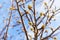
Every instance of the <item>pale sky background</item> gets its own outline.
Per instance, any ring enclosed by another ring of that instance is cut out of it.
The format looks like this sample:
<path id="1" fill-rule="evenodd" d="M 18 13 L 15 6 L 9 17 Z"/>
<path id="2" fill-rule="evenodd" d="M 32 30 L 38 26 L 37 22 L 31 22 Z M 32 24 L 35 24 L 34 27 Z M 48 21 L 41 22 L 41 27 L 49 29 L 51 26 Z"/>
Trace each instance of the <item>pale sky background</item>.
<path id="1" fill-rule="evenodd" d="M 0 32 L 1 30 L 4 26 L 3 20 L 7 18 L 8 18 L 9 14 L 8 16 L 9 9 L 11 5 L 11 0 L 0 0 L 0 6 L 2 6 L 0 9 Z M 22 33 L 19 35 L 17 34 L 22 31 L 20 30 L 21 29 L 19 26 L 21 25 L 18 25 L 18 28 L 17 27 L 11 28 L 9 28 L 8 34 L 9 36 L 7 40 L 21 40 L 25 40 L 25 38 L 24 33 Z M 40 12 L 45 12 L 44 5 L 44 4 L 42 3 L 47 2 L 49 6 L 49 0 L 45 0 L 41 2 L 40 1 L 42 0 L 37 0 L 36 3 L 36 11 L 39 13 L 37 14 L 38 16 Z M 53 23 L 48 25 L 49 26 L 54 26 L 54 28 L 57 28 L 60 24 L 60 14 L 59 14 L 54 17 L 58 20 L 54 21 L 50 21 Z M 54 7 L 55 5 L 57 9 L 60 8 L 60 0 L 55 0 L 55 1 L 52 8 L 50 9 L 54 9 Z M 28 34 L 32 35 L 33 38 L 33 34 L 30 30 L 29 28 L 28 31 L 29 33 Z M 14 20 L 10 23 L 12 24 L 16 24 L 15 20 L 12 18 Z M 58 40 L 60 40 L 60 35 L 59 37 L 60 34 L 57 35 Z M 13 16 L 15 16 L 17 15 L 18 16 L 17 12 L 16 11 L 15 15 L 13 13 Z M 10 38 L 11 35 L 13 35 L 13 38 L 11 39 Z M 49 32 L 48 34 L 49 34 L 51 30 L 50 29 L 46 29 L 50 31 Z M 31 4 L 31 2 L 30 2 L 25 5 Z M 19 30 L 18 29 L 21 31 L 17 32 L 16 30 Z M 27 21 L 25 21 L 25 22 L 27 26 Z M 39 25 L 40 26 L 43 24 Z M 21 36 L 22 34 L 22 37 L 19 36 Z M 53 39 L 48 39 L 51 40 Z M 44 22 L 44 21 L 43 20 L 43 22 Z M 58 31 L 59 33 L 59 30 Z M 45 34 L 44 35 L 45 37 Z"/>

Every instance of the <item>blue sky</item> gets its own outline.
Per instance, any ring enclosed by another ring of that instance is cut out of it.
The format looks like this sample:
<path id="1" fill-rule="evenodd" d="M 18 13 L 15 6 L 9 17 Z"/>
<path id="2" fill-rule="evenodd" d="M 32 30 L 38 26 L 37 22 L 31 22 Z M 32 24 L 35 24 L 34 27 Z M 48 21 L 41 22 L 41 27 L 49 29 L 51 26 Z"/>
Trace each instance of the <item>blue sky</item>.
<path id="1" fill-rule="evenodd" d="M 16 24 L 16 19 L 15 21 L 14 17 L 20 15 L 16 13 L 18 13 L 18 12 L 13 11 L 14 14 L 12 14 L 13 18 L 12 16 L 12 21 L 9 28 L 8 33 L 8 39 L 7 40 L 21 40 L 25 40 L 25 38 L 24 34 L 25 36 L 24 32 L 21 31 L 21 27 L 23 26 L 19 25 L 13 28 L 10 26 Z M 7 18 L 9 18 L 9 14 L 10 10 L 9 9 L 11 6 L 11 0 L 0 0 L 0 6 L 1 4 L 2 8 L 0 8 L 0 32 L 1 30 L 5 25 L 7 23 L 3 23 L 3 21 Z M 43 2 L 39 2 L 42 0 L 38 0 L 37 2 L 36 0 L 36 11 L 38 12 L 37 16 L 38 16 L 40 12 L 45 11 L 43 5 L 44 7 Z M 49 26 L 54 26 L 54 28 L 58 28 L 56 27 L 60 25 L 60 14 L 59 14 L 54 17 L 58 20 L 54 21 L 50 21 L 53 23 L 49 24 Z M 60 8 L 60 4 L 59 6 L 60 2 L 60 0 L 55 0 L 55 2 L 52 9 L 54 9 L 54 6 L 58 7 L 57 8 L 57 9 Z M 33 34 L 29 29 L 30 28 L 26 27 L 27 28 L 30 35 L 34 35 Z M 60 39 L 60 35 L 59 37 L 60 33 L 59 35 L 57 35 L 58 40 Z M 44 0 L 44 2 L 48 2 L 50 0 Z M 26 26 L 29 26 L 26 24 L 28 24 L 26 20 L 25 21 Z M 27 6 L 29 4 L 31 4 L 31 2 L 30 2 L 25 5 Z M 10 36 L 13 36 L 13 38 L 11 39 L 10 38 Z M 22 33 L 18 35 L 19 32 L 23 32 Z M 15 30 L 20 30 L 18 32 Z M 51 31 L 49 30 L 48 28 L 49 32 Z M 40 26 L 43 24 L 39 25 Z M 26 7 L 26 9 L 27 9 L 27 8 Z M 18 18 L 18 20 L 19 20 L 19 19 Z M 44 22 L 44 21 L 43 20 L 43 22 Z M 59 33 L 59 30 L 58 31 Z M 44 35 L 45 35 L 45 34 L 44 33 Z M 50 40 L 51 40 L 51 39 L 50 38 Z M 15 12 L 15 13 L 14 13 L 14 12 Z"/>

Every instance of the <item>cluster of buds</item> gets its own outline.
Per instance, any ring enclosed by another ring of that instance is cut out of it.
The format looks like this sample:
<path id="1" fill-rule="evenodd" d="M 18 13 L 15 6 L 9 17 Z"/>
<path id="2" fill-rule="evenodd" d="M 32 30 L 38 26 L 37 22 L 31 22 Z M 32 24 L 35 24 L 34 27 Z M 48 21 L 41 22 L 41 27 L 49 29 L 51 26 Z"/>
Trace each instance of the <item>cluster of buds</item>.
<path id="1" fill-rule="evenodd" d="M 13 5 L 12 7 L 11 5 L 10 10 L 15 10 L 16 9 Z"/>
<path id="2" fill-rule="evenodd" d="M 22 11 L 21 14 L 20 12 L 21 16 L 23 15 Z"/>
<path id="3" fill-rule="evenodd" d="M 44 5 L 47 6 L 47 2 L 44 2 Z"/>
<path id="4" fill-rule="evenodd" d="M 28 10 L 24 11 L 27 13 L 25 14 L 30 14 Z"/>
<path id="5" fill-rule="evenodd" d="M 47 17 L 50 18 L 52 16 L 48 14 Z"/>
<path id="6" fill-rule="evenodd" d="M 57 40 L 57 38 L 55 37 L 52 39 Z"/>
<path id="7" fill-rule="evenodd" d="M 45 27 L 44 23 L 41 28 L 44 29 Z"/>
<path id="8" fill-rule="evenodd" d="M 46 15 L 42 12 L 41 11 L 40 16 L 43 16 Z"/>
<path id="9" fill-rule="evenodd" d="M 45 30 L 46 33 L 48 33 L 48 30 Z"/>
<path id="10" fill-rule="evenodd" d="M 33 23 L 31 22 L 29 22 L 29 25 L 33 25 Z"/>
<path id="11" fill-rule="evenodd" d="M 19 20 L 16 22 L 20 24 L 21 22 L 21 20 Z"/>
<path id="12" fill-rule="evenodd" d="M 52 10 L 52 13 L 55 13 L 55 10 Z"/>
<path id="13" fill-rule="evenodd" d="M 30 10 L 32 9 L 32 5 L 29 4 L 28 7 L 29 11 Z"/>
<path id="14" fill-rule="evenodd" d="M 34 31 L 34 28 L 32 27 L 29 29 L 32 31 Z"/>

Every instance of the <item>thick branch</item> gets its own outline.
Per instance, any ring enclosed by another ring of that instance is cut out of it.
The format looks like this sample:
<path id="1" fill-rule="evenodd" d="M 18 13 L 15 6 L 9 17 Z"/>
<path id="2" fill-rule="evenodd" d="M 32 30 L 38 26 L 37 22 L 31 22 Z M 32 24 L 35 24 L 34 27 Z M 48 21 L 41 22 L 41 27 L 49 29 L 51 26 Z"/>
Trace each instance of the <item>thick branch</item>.
<path id="1" fill-rule="evenodd" d="M 17 9 L 19 10 L 17 10 L 20 16 L 22 22 L 23 28 L 24 29 L 27 40 L 29 40 L 28 37 L 28 35 L 24 24 L 23 19 L 20 13 L 18 2 L 15 0 L 16 1 Z"/>

